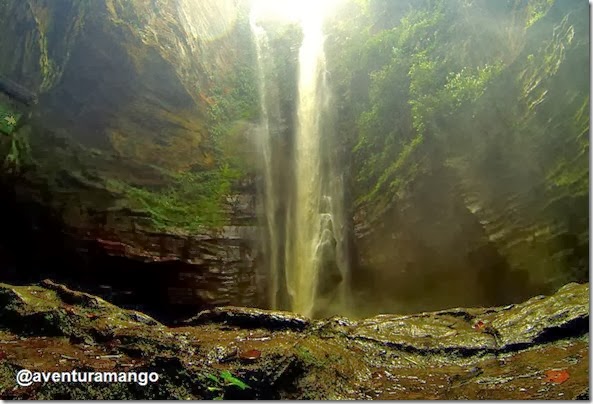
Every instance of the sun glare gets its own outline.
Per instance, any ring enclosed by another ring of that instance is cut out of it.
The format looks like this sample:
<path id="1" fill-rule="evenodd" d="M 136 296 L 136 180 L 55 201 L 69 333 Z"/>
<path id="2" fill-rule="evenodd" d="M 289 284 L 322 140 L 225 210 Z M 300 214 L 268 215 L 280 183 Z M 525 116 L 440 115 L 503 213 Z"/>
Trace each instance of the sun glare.
<path id="1" fill-rule="evenodd" d="M 294 21 L 305 20 L 314 16 L 319 17 L 326 14 L 330 10 L 336 7 L 339 0 L 254 0 L 251 11 L 254 18 L 261 19 L 281 20 Z"/>

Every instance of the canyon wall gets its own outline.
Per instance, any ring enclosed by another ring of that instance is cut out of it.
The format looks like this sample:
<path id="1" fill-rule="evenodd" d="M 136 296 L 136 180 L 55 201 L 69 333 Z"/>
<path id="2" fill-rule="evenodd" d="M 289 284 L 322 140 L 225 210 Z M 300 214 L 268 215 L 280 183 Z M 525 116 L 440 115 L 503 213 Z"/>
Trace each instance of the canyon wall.
<path id="1" fill-rule="evenodd" d="M 396 2 L 373 0 L 345 4 L 327 26 L 330 68 L 339 105 L 342 139 L 350 150 L 351 197 L 359 265 L 354 277 L 367 291 L 357 298 L 368 311 L 415 311 L 463 305 L 486 305 L 512 303 L 540 293 L 551 293 L 569 281 L 588 281 L 589 113 L 589 27 L 587 2 L 544 1 Z"/>
<path id="2" fill-rule="evenodd" d="M 589 113 L 589 28 L 587 3 L 543 0 L 477 1 L 406 1 L 370 0 L 343 2 L 326 25 L 327 75 L 336 103 L 340 155 L 349 179 L 344 191 L 348 213 L 356 315 L 510 303 L 557 290 L 563 283 L 588 281 Z M 255 51 L 249 28 L 247 1 L 127 1 L 11 0 L 0 3 L 0 84 L 15 82 L 37 95 L 37 104 L 14 106 L 24 114 L 12 135 L 0 134 L 2 231 L 0 237 L 3 278 L 31 280 L 50 275 L 85 284 L 123 302 L 186 305 L 265 305 L 265 286 L 257 225 L 257 189 L 260 184 L 254 132 L 259 119 Z M 291 85 L 299 34 L 287 25 L 272 45 L 283 51 L 278 61 L 279 103 L 278 150 L 288 150 L 293 139 L 295 86 Z"/>
<path id="3" fill-rule="evenodd" d="M 15 82 L 39 96 L 37 104 L 21 108 L 26 115 L 13 135 L 0 137 L 0 147 L 4 156 L 3 212 L 8 213 L 3 231 L 3 250 L 11 252 L 18 269 L 4 269 L 6 276 L 34 276 L 57 264 L 72 279 L 86 279 L 91 286 L 101 284 L 112 293 L 138 293 L 161 302 L 191 304 L 255 304 L 254 278 L 257 250 L 255 235 L 255 177 L 251 164 L 254 152 L 250 139 L 257 113 L 257 96 L 251 74 L 254 64 L 245 4 L 232 1 L 66 1 L 28 0 L 1 2 L 0 75 L 5 82 Z"/>

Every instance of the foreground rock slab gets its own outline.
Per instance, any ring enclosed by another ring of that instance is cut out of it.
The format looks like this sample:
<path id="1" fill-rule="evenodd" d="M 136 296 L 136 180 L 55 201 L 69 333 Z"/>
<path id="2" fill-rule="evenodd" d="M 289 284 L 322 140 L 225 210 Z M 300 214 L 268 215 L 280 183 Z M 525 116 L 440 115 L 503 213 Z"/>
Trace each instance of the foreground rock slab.
<path id="1" fill-rule="evenodd" d="M 202 312 L 178 327 L 167 327 L 142 313 L 121 309 L 95 296 L 71 290 L 49 280 L 28 287 L 0 284 L 0 398 L 41 399 L 332 399 L 588 399 L 589 367 L 589 285 L 569 284 L 550 297 L 539 296 L 521 304 L 493 308 L 457 309 L 411 315 L 383 315 L 357 321 L 337 317 L 324 320 L 311 320 L 289 313 L 232 307 L 222 307 Z M 15 374 L 22 369 L 37 371 L 130 371 L 159 373 L 159 381 L 142 386 L 137 383 L 35 383 L 23 388 L 15 383 Z"/>

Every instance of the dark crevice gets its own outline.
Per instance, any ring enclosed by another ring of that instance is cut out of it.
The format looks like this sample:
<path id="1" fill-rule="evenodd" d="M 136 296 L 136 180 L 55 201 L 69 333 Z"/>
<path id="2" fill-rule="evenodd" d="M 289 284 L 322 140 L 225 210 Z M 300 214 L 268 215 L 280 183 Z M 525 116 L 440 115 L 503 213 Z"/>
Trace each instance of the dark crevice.
<path id="1" fill-rule="evenodd" d="M 557 341 L 563 339 L 574 338 L 582 336 L 589 333 L 589 316 L 575 318 L 557 327 L 546 328 L 535 338 L 534 343 L 539 344 L 543 344 Z"/>
<path id="2" fill-rule="evenodd" d="M 418 348 L 412 345 L 387 341 L 381 341 L 373 338 L 358 335 L 354 336 L 347 336 L 348 339 L 357 340 L 361 340 L 388 347 L 397 350 L 415 354 L 428 356 L 433 355 L 451 355 L 459 357 L 463 357 L 480 356 L 488 354 L 492 354 L 496 355 L 510 353 L 514 353 L 537 346 L 556 342 L 562 340 L 577 338 L 589 333 L 589 316 L 573 319 L 557 327 L 546 328 L 535 338 L 531 342 L 526 342 L 509 344 L 494 348 L 443 347 L 435 348 Z"/>
<path id="3" fill-rule="evenodd" d="M 274 313 L 262 311 L 255 309 L 247 309 L 232 307 L 226 308 L 222 307 L 204 311 L 194 317 L 183 322 L 182 324 L 188 326 L 193 326 L 210 323 L 222 323 L 231 326 L 235 326 L 245 328 L 264 328 L 272 330 L 283 330 L 304 331 L 310 324 L 308 319 L 289 313 Z"/>

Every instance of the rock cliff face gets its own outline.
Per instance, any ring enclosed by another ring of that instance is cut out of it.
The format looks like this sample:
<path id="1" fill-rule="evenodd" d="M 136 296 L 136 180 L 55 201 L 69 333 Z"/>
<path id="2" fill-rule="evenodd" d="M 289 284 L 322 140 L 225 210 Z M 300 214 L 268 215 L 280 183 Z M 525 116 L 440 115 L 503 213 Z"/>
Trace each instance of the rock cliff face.
<path id="1" fill-rule="evenodd" d="M 351 169 L 354 218 L 360 266 L 353 276 L 369 292 L 360 297 L 361 306 L 368 304 L 372 310 L 416 311 L 463 305 L 489 305 L 516 302 L 537 294 L 553 292 L 569 281 L 583 282 L 588 280 L 589 117 L 588 68 L 589 44 L 586 5 L 559 1 L 542 2 L 534 1 L 498 3 L 488 1 L 427 3 L 375 1 L 362 8 L 350 3 L 330 26 L 328 43 L 335 90 L 339 95 L 343 137 L 352 149 Z"/>
<path id="2" fill-rule="evenodd" d="M 212 128 L 221 123 L 231 126 L 239 138 L 251 129 L 248 122 L 221 122 L 229 116 L 214 116 L 237 72 L 252 64 L 246 38 L 244 6 L 233 1 L 44 1 L 5 1 L 0 4 L 0 73 L 39 95 L 39 102 L 26 111 L 31 114 L 12 139 L 3 136 L 0 146 L 8 153 L 17 152 L 19 165 L 2 178 L 4 198 L 3 212 L 13 212 L 4 229 L 3 244 L 29 262 L 30 274 L 38 273 L 42 260 L 62 265 L 62 273 L 79 274 L 75 279 L 102 280 L 119 293 L 132 291 L 161 302 L 192 304 L 253 304 L 255 192 L 248 168 L 232 179 L 228 192 L 212 198 L 225 221 L 215 226 L 204 225 L 190 231 L 178 226 L 155 226 L 152 202 L 158 196 L 167 208 L 166 196 L 184 175 L 217 172 L 219 163 Z M 147 287 L 140 291 L 131 279 L 143 276 L 141 263 L 147 263 Z M 187 207 L 201 202 L 189 196 L 181 198 Z M 21 269 L 10 272 L 10 277 L 28 271 Z M 14 234 L 25 237 L 15 246 Z M 44 258 L 26 257 L 34 251 Z"/>
<path id="3" fill-rule="evenodd" d="M 586 4 L 559 1 L 379 2 L 348 2 L 328 27 L 327 57 L 330 82 L 336 94 L 340 140 L 352 181 L 345 191 L 351 204 L 354 274 L 362 315 L 384 311 L 407 312 L 457 306 L 502 304 L 519 301 L 538 293 L 551 293 L 565 283 L 588 279 L 589 42 Z M 261 305 L 255 297 L 264 283 L 257 275 L 261 260 L 256 240 L 254 149 L 250 140 L 258 112 L 254 73 L 255 61 L 244 1 L 234 0 L 79 0 L 5 0 L 0 3 L 0 75 L 36 94 L 39 103 L 22 107 L 23 116 L 12 136 L 0 135 L 0 209 L 4 229 L 0 232 L 0 259 L 7 263 L 0 276 L 10 279 L 29 280 L 50 275 L 89 285 L 123 303 Z M 283 83 L 280 109 L 290 118 L 296 92 L 291 62 L 296 46 L 277 45 L 287 54 L 278 77 Z M 291 132 L 294 123 L 288 117 L 279 130 Z"/>
<path id="4" fill-rule="evenodd" d="M 413 191 L 402 201 L 382 214 L 379 221 L 373 221 L 360 212 L 355 217 L 356 246 L 359 253 L 359 261 L 354 282 L 369 292 L 358 297 L 367 311 L 362 315 L 385 310 L 407 313 L 468 305 L 483 306 L 507 303 L 528 298 L 533 291 L 527 288 L 527 279 L 511 272 L 510 268 L 494 244 L 489 241 L 478 220 L 464 205 L 463 199 L 456 192 L 454 174 L 445 169 L 441 172 L 420 177 Z M 379 291 L 374 291 L 377 285 L 386 285 Z"/>

